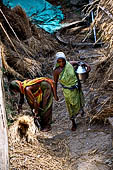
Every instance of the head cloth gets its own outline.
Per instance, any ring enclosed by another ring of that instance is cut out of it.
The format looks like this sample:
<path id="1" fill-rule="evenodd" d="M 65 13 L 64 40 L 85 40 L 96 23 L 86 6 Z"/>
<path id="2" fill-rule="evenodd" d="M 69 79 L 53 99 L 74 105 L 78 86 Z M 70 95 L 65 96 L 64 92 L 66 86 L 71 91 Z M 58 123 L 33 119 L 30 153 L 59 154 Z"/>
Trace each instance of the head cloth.
<path id="1" fill-rule="evenodd" d="M 57 64 L 58 59 L 65 59 L 63 60 L 67 61 L 65 54 L 62 52 L 57 52 L 55 55 L 56 58 L 55 59 L 54 67 L 53 70 L 57 68 L 59 66 L 58 62 Z"/>

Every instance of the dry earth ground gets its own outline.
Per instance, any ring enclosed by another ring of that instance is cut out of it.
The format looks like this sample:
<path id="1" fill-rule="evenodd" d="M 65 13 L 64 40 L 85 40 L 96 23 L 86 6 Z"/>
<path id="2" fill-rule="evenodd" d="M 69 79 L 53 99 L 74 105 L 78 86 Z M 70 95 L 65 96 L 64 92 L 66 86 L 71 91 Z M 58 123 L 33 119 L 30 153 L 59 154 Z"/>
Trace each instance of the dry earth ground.
<path id="1" fill-rule="evenodd" d="M 92 77 L 90 76 L 94 75 L 95 69 L 95 63 L 103 59 L 103 56 L 99 54 L 101 54 L 101 48 L 91 48 L 87 49 L 83 49 L 79 50 L 80 56 L 84 55 L 88 62 L 91 66 L 92 70 L 91 71 L 88 79 L 82 86 L 85 97 L 86 102 L 84 110 L 85 110 L 86 114 L 84 118 L 78 115 L 76 120 L 78 125 L 76 132 L 71 132 L 71 123 L 69 119 L 61 87 L 62 86 L 58 85 L 58 94 L 60 99 L 59 103 L 54 100 L 53 109 L 53 116 L 52 131 L 48 132 L 38 132 L 37 137 L 34 143 L 30 144 L 23 140 L 15 143 L 10 137 L 9 142 L 10 164 L 11 164 L 10 169 L 15 169 L 15 170 L 19 169 L 21 170 L 25 169 L 34 170 L 89 170 L 111 170 L 113 167 L 113 154 L 112 143 L 111 138 L 110 127 L 108 123 L 95 123 L 89 124 L 88 109 L 88 101 L 90 101 L 89 95 L 91 90 L 92 90 L 91 86 L 89 82 Z M 11 129 L 10 129 L 13 125 L 9 129 L 9 134 L 11 134 Z M 24 114 L 27 110 L 22 110 Z M 72 55 L 72 60 L 74 57 Z"/>

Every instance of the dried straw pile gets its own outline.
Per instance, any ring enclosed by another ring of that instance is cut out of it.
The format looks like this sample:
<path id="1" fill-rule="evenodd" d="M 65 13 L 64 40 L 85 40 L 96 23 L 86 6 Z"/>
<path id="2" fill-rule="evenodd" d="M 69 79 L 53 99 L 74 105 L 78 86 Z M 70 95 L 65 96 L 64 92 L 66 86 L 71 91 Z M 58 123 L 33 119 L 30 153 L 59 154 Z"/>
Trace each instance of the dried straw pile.
<path id="1" fill-rule="evenodd" d="M 48 137 L 52 135 L 50 134 L 46 134 L 44 135 L 43 133 L 39 132 L 36 134 L 31 134 L 34 138 L 34 140 L 32 140 L 32 144 L 25 141 L 23 137 L 20 141 L 20 138 L 18 138 L 17 130 L 18 126 L 18 120 L 19 122 L 18 118 L 9 128 L 8 132 L 9 140 L 9 147 L 10 165 L 10 169 L 13 170 L 11 169 L 32 170 L 71 170 L 69 163 L 69 151 L 65 140 L 58 139 L 54 139 Z M 30 124 L 32 131 L 29 132 L 31 133 L 36 130 L 32 122 Z M 31 119 L 28 115 L 28 119 L 31 121 L 32 117 Z"/>
<path id="2" fill-rule="evenodd" d="M 55 49 L 57 48 L 58 44 L 54 38 L 43 30 L 42 30 L 31 23 L 29 19 L 27 18 L 26 14 L 21 7 L 18 6 L 13 9 L 7 9 L 6 7 L 2 6 L 0 13 L 0 17 L 1 21 L 0 26 L 1 37 L 0 38 L 4 53 L 4 63 L 7 63 L 7 67 L 5 64 L 4 66 L 7 71 L 12 75 L 20 79 L 27 78 L 33 78 L 37 76 L 39 76 L 43 74 L 42 65 L 41 67 L 42 57 L 43 59 L 43 63 L 46 63 L 46 58 L 54 53 Z M 11 67 L 14 71 L 15 69 L 15 73 L 9 69 L 7 69 Z"/>
<path id="3" fill-rule="evenodd" d="M 92 11 L 90 10 L 94 10 L 96 15 L 95 16 L 95 21 L 92 23 L 91 28 L 95 25 L 98 31 L 97 38 L 98 38 L 97 43 L 100 39 L 105 43 L 105 47 L 103 53 L 103 57 L 101 61 L 96 65 L 95 71 L 95 75 L 92 75 L 91 87 L 93 87 L 94 91 L 90 93 L 93 97 L 91 103 L 90 101 L 91 108 L 91 112 L 96 115 L 94 116 L 90 116 L 93 118 L 90 120 L 97 119 L 103 120 L 106 118 L 110 116 L 113 116 L 113 95 L 112 97 L 113 89 L 113 80 L 111 83 L 109 80 L 113 79 L 113 0 L 96 0 L 92 2 L 88 8 L 87 13 L 87 15 Z"/>

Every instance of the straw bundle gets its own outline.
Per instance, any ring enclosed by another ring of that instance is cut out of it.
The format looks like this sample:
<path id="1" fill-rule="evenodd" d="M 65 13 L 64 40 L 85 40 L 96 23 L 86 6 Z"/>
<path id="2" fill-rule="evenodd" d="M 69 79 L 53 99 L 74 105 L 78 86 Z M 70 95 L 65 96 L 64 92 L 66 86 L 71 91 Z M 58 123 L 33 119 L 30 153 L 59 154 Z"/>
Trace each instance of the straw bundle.
<path id="1" fill-rule="evenodd" d="M 25 11 L 19 6 L 16 6 L 16 7 L 10 10 L 7 10 L 7 12 L 4 11 L 5 15 L 6 15 L 9 22 L 13 28 L 16 32 L 16 33 L 20 40 L 24 40 L 32 36 L 32 34 L 29 20 L 26 15 Z M 5 28 L 6 30 L 9 29 L 7 25 L 5 23 Z M 11 29 L 9 33 L 9 31 L 7 32 L 11 35 L 13 35 Z"/>
<path id="2" fill-rule="evenodd" d="M 41 63 L 40 63 L 29 56 L 28 55 L 28 59 L 25 55 L 25 54 L 20 56 L 19 53 L 17 53 L 13 51 L 10 48 L 7 52 L 6 50 L 7 50 L 6 48 L 3 52 L 2 50 L 2 55 L 3 65 L 7 72 L 8 72 L 16 78 L 23 79 L 25 79 L 25 77 L 33 78 L 37 76 L 42 75 L 41 70 Z"/>
<path id="3" fill-rule="evenodd" d="M 110 46 L 112 45 L 112 35 L 113 31 L 112 33 L 113 27 L 113 2 L 112 0 L 108 1 L 109 0 L 105 1 L 100 0 L 100 1 L 97 8 L 97 14 L 98 14 L 95 19 L 96 23 L 99 27 L 101 31 L 101 35 L 104 40 L 105 41 L 109 42 Z"/>
<path id="4" fill-rule="evenodd" d="M 19 135 L 17 134 L 17 130 L 19 125 L 20 119 L 22 122 L 23 117 L 21 117 L 14 122 L 14 124 L 10 126 L 8 131 L 9 143 L 10 166 L 10 169 L 14 169 L 29 170 L 27 169 L 34 170 L 34 169 L 41 170 L 71 170 L 69 163 L 69 151 L 65 140 L 63 138 L 62 140 L 57 138 L 57 140 L 55 137 L 54 141 L 52 138 L 49 138 L 49 134 L 44 134 L 40 132 L 36 133 L 34 133 L 36 128 L 34 127 L 32 118 L 28 116 L 24 117 L 26 119 L 23 119 L 30 123 L 28 123 L 30 128 L 31 128 L 28 134 L 29 134 L 31 138 L 32 135 L 32 144 L 26 141 L 25 138 L 21 138 L 21 141 Z"/>
<path id="5" fill-rule="evenodd" d="M 97 41 L 101 40 L 100 39 L 101 38 L 104 42 L 109 42 L 110 45 L 112 45 L 112 38 L 113 22 L 113 1 L 111 0 L 110 1 L 108 0 L 107 1 L 103 0 L 94 0 L 93 2 L 88 5 L 84 8 L 84 12 L 87 8 L 86 17 L 90 15 L 91 11 L 94 11 L 95 13 L 95 19 L 93 23 L 91 25 L 92 30 L 94 25 L 99 29 L 97 36 L 97 38 L 99 38 Z"/>
<path id="6" fill-rule="evenodd" d="M 58 46 L 58 44 L 56 40 L 50 35 L 43 30 L 42 30 L 38 28 L 30 22 L 26 15 L 26 14 L 20 6 L 16 6 L 15 8 L 11 9 L 7 9 L 6 7 L 2 7 L 2 10 L 0 10 L 1 25 L 1 42 L 4 46 L 5 52 L 4 63 L 7 63 L 7 66 L 8 67 L 4 66 L 5 68 L 9 68 L 10 67 L 12 69 L 7 69 L 8 72 L 14 76 L 21 79 L 26 78 L 33 78 L 37 76 L 41 76 L 42 74 L 42 70 L 40 61 L 44 63 L 42 64 L 47 64 L 46 58 L 49 56 L 53 55 L 54 51 Z M 43 61 L 42 60 L 43 57 Z"/>
<path id="7" fill-rule="evenodd" d="M 87 9 L 87 13 L 86 15 L 88 16 L 92 10 L 95 11 L 95 19 L 90 28 L 93 29 L 94 25 L 95 25 L 98 31 L 97 34 L 97 42 L 101 40 L 105 43 L 104 51 L 103 52 L 103 56 L 104 56 L 100 62 L 99 61 L 97 65 L 95 65 L 95 73 L 92 77 L 91 82 L 90 80 L 91 86 L 94 90 L 95 91 L 91 92 L 90 97 L 93 96 L 92 101 L 88 103 L 90 103 L 90 109 L 92 114 L 93 112 L 93 117 L 91 114 L 91 120 L 97 119 L 99 120 L 103 120 L 110 116 L 113 116 L 113 107 L 112 97 L 113 87 L 113 83 L 108 81 L 109 79 L 113 79 L 113 51 L 113 42 L 112 44 L 113 38 L 113 0 L 95 0 L 93 1 L 84 9 L 89 8 Z M 99 99 L 95 101 L 95 99 Z M 104 106 L 103 104 L 104 102 Z"/>
<path id="8" fill-rule="evenodd" d="M 104 122 L 106 122 L 108 117 L 113 117 L 113 105 L 109 106 L 107 108 L 107 106 L 101 110 L 101 111 L 97 113 L 93 116 L 90 117 L 90 122 L 91 124 L 94 120 L 95 121 L 99 120 L 100 122 L 100 120 Z"/>
<path id="9" fill-rule="evenodd" d="M 103 73 L 104 71 L 104 78 L 103 82 L 104 80 L 103 86 L 107 84 L 108 84 L 109 87 L 108 79 L 113 78 L 113 68 L 112 55 L 113 57 L 112 53 L 113 43 L 112 44 L 113 38 L 113 2 L 112 0 L 108 1 L 110 0 L 104 1 L 106 0 L 100 0 L 98 5 L 97 8 L 97 16 L 95 17 L 95 21 L 96 27 L 97 25 L 101 33 L 102 40 L 108 44 L 106 48 L 105 49 L 106 53 L 105 51 L 106 58 L 105 61 L 101 62 L 97 67 L 99 69 L 98 72 L 100 72 L 100 69 Z"/>
<path id="10" fill-rule="evenodd" d="M 22 141 L 20 140 L 24 138 L 26 141 L 32 143 L 35 138 L 35 137 L 38 132 L 38 130 L 35 125 L 34 122 L 33 118 L 27 115 L 22 115 L 24 116 L 21 116 L 18 118 L 17 119 L 14 123 L 14 125 L 11 125 L 9 133 L 9 135 L 13 141 L 18 142 Z M 15 129 L 14 127 L 15 125 Z"/>

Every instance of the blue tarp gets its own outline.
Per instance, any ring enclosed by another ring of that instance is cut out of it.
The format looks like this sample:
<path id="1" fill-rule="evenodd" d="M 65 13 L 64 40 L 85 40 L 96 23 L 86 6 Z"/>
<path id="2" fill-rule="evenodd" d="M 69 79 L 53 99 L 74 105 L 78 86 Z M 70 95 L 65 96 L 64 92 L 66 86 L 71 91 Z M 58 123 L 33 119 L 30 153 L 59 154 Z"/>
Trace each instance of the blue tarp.
<path id="1" fill-rule="evenodd" d="M 48 2 L 44 0 L 3 0 L 3 4 L 9 7 L 13 8 L 18 5 L 22 7 L 26 13 L 27 15 L 33 23 L 42 28 L 46 31 L 50 33 L 54 33 L 54 32 L 62 27 L 62 24 L 59 23 L 63 20 L 64 16 L 61 10 L 59 9 L 62 7 L 58 6 L 54 6 L 52 5 Z"/>

